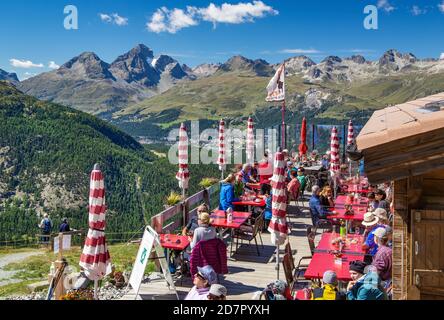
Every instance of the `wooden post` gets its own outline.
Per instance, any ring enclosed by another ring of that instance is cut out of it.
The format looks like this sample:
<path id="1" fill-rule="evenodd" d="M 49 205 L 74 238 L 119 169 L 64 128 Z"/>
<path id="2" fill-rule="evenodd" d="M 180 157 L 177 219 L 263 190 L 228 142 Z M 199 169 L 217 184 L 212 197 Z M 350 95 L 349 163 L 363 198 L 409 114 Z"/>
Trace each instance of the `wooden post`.
<path id="1" fill-rule="evenodd" d="M 65 276 L 65 272 L 63 272 L 60 278 L 54 291 L 55 300 L 60 300 L 60 299 L 66 292 L 64 285 Z M 63 233 L 59 233 L 58 239 L 59 243 L 59 246 L 58 259 L 55 263 L 56 270 L 62 268 L 63 262 Z"/>

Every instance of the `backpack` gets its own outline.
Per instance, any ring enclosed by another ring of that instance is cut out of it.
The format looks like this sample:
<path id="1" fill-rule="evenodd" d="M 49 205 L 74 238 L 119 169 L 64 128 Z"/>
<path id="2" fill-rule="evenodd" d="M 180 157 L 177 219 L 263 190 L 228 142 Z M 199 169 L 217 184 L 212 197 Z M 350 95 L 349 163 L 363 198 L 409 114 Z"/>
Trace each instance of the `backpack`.
<path id="1" fill-rule="evenodd" d="M 43 232 L 49 233 L 51 230 L 51 223 L 49 219 L 44 219 L 43 222 Z"/>

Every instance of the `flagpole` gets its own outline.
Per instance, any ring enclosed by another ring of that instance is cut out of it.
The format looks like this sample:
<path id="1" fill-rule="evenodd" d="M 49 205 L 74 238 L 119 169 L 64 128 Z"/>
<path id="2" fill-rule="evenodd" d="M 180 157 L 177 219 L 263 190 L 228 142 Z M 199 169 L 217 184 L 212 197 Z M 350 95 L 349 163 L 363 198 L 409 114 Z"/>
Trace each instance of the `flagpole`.
<path id="1" fill-rule="evenodd" d="M 285 108 L 286 110 L 285 98 L 283 101 L 281 113 L 282 113 L 282 119 L 281 136 L 281 146 L 283 150 L 286 149 L 286 132 L 285 115 Z"/>

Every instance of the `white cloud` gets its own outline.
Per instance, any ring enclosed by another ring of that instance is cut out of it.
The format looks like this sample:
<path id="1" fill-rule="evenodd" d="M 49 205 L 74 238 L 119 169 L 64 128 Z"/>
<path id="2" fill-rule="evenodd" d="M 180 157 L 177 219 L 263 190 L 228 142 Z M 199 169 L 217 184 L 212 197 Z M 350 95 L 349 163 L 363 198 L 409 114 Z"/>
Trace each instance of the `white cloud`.
<path id="1" fill-rule="evenodd" d="M 390 12 L 395 10 L 395 6 L 394 8 L 389 2 L 389 0 L 378 0 L 377 6 L 378 8 L 382 8 L 385 11 L 389 13 Z"/>
<path id="2" fill-rule="evenodd" d="M 412 8 L 411 12 L 414 16 L 418 16 L 424 14 L 428 13 L 426 9 L 421 9 L 419 6 L 415 5 Z"/>
<path id="3" fill-rule="evenodd" d="M 16 59 L 12 58 L 14 59 L 10 59 L 10 63 L 13 67 L 20 68 L 28 68 L 26 69 L 33 68 L 42 68 L 45 66 L 42 64 L 36 64 L 31 61 L 27 60 L 22 60 Z"/>
<path id="4" fill-rule="evenodd" d="M 57 69 L 61 67 L 54 62 L 55 61 L 49 61 L 48 66 L 48 68 L 53 69 Z"/>
<path id="5" fill-rule="evenodd" d="M 321 53 L 320 51 L 313 49 L 284 49 L 279 52 L 282 53 L 299 54 L 316 54 Z"/>
<path id="6" fill-rule="evenodd" d="M 238 24 L 248 22 L 253 22 L 255 18 L 261 18 L 268 14 L 276 15 L 280 12 L 265 4 L 261 1 L 253 1 L 253 3 L 244 3 L 232 4 L 224 3 L 219 7 L 212 3 L 206 8 L 201 8 L 197 10 L 201 15 L 203 20 L 211 22 L 215 24 L 218 23 L 223 23 Z"/>
<path id="7" fill-rule="evenodd" d="M 441 4 L 438 4 L 438 7 L 441 12 L 444 13 L 444 0 L 443 0 Z"/>
<path id="8" fill-rule="evenodd" d="M 444 60 L 444 51 L 442 54 L 441 52 L 440 59 Z"/>
<path id="9" fill-rule="evenodd" d="M 115 24 L 119 26 L 124 26 L 128 25 L 128 18 L 123 17 L 119 15 L 116 13 L 110 14 L 112 15 L 101 13 L 99 13 L 99 16 L 102 21 L 106 23 L 111 23 Z"/>
<path id="10" fill-rule="evenodd" d="M 254 1 L 251 3 L 243 3 L 233 4 L 223 3 L 220 7 L 212 3 L 207 7 L 200 8 L 191 6 L 187 6 L 186 10 L 175 8 L 171 10 L 165 7 L 160 8 L 152 15 L 151 19 L 146 25 L 147 29 L 152 32 L 158 33 L 163 32 L 175 33 L 181 29 L 197 25 L 202 21 L 212 22 L 214 26 L 218 23 L 238 24 L 248 22 L 254 22 L 254 19 L 263 17 L 267 14 L 278 14 L 278 12 L 271 7 L 266 5 L 261 1 Z"/>
<path id="11" fill-rule="evenodd" d="M 166 7 L 162 7 L 155 12 L 152 17 L 150 22 L 146 25 L 149 30 L 156 33 L 164 32 L 175 33 L 180 30 L 187 27 L 193 26 L 198 24 L 198 21 L 194 19 L 195 11 L 194 7 L 187 7 L 186 11 L 176 8 L 172 10 L 167 9 Z"/>
<path id="12" fill-rule="evenodd" d="M 26 80 L 37 75 L 36 73 L 25 72 L 21 80 Z"/>

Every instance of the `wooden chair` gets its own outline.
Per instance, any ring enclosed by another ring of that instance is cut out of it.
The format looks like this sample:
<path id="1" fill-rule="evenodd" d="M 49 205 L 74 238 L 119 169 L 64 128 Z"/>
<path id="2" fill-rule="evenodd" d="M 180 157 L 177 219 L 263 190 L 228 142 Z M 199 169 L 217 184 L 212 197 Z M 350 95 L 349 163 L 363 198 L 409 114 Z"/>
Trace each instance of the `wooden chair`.
<path id="1" fill-rule="evenodd" d="M 257 241 L 257 235 L 259 234 L 260 239 L 262 243 L 260 232 L 263 228 L 264 220 L 261 214 L 255 221 L 254 225 L 244 225 L 239 229 L 234 231 L 233 233 L 230 251 L 232 254 L 232 248 L 235 238 L 236 240 L 236 252 L 239 244 L 239 239 L 243 241 L 244 240 L 248 241 L 250 246 L 253 239 L 256 246 L 258 257 L 260 254 L 259 247 Z M 262 247 L 263 249 L 263 242 Z"/>
<path id="2" fill-rule="evenodd" d="M 292 296 L 295 290 L 295 286 L 296 280 L 293 275 L 294 270 L 295 269 L 291 267 L 295 265 L 293 264 L 292 260 L 293 260 L 292 256 L 287 253 L 285 253 L 282 261 L 283 267 L 284 272 L 288 287 L 290 290 L 290 294 L 291 292 Z"/>

